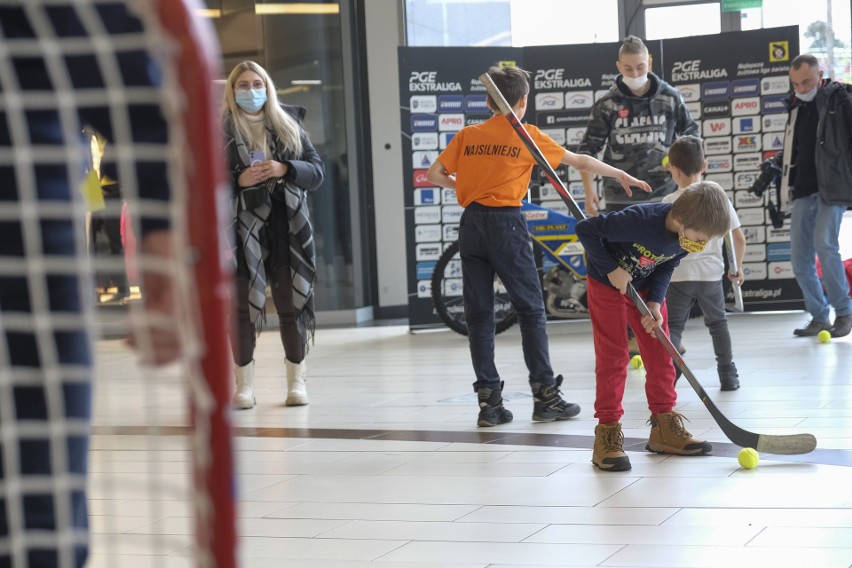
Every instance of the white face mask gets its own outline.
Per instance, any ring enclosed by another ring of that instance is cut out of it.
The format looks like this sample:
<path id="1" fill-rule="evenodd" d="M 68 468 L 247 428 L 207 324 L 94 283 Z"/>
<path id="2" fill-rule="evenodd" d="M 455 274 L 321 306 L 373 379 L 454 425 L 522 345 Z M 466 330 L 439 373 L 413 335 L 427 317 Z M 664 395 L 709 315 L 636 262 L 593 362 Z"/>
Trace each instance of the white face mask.
<path id="1" fill-rule="evenodd" d="M 804 93 L 796 93 L 796 97 L 802 101 L 807 103 L 814 99 L 816 95 L 818 90 L 818 86 L 815 86 L 811 91 Z"/>
<path id="2" fill-rule="evenodd" d="M 644 74 L 638 77 L 632 77 L 622 76 L 622 81 L 627 87 L 633 91 L 637 91 L 646 85 L 649 79 L 647 74 Z"/>

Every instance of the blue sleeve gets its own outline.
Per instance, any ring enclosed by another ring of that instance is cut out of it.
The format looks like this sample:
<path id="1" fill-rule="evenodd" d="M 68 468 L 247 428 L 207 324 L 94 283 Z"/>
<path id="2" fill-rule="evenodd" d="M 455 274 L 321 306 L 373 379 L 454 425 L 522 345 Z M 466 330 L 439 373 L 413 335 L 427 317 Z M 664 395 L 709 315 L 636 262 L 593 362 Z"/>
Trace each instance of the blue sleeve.
<path id="1" fill-rule="evenodd" d="M 655 268 L 651 275 L 646 278 L 645 283 L 648 290 L 647 302 L 655 302 L 662 305 L 668 289 L 674 269 L 679 265 L 680 261 L 687 253 L 683 253 L 668 261 L 660 264 Z"/>
<path id="2" fill-rule="evenodd" d="M 592 265 L 599 272 L 603 275 L 606 275 L 619 266 L 616 260 L 608 253 L 602 239 L 608 238 L 606 227 L 609 215 L 598 216 L 586 218 L 575 225 L 575 231 L 584 248 L 586 253 L 587 263 Z"/>

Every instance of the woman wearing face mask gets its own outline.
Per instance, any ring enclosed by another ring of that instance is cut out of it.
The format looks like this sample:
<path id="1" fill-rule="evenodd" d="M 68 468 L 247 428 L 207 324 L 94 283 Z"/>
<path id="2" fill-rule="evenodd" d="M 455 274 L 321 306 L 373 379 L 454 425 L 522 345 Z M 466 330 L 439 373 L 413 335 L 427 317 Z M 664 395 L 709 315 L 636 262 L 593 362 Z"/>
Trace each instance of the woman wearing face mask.
<path id="1" fill-rule="evenodd" d="M 263 322 L 267 283 L 270 287 L 279 320 L 279 330 L 286 357 L 287 405 L 307 405 L 305 354 L 315 331 L 313 295 L 316 271 L 313 237 L 305 193 L 319 188 L 324 176 L 324 167 L 302 125 L 306 109 L 278 103 L 274 83 L 261 66 L 251 61 L 243 61 L 232 70 L 226 82 L 223 118 L 227 157 L 232 177 L 234 223 L 236 235 L 236 309 L 235 336 L 231 340 L 236 378 L 235 407 L 246 409 L 255 406 L 254 382 L 256 337 Z"/>

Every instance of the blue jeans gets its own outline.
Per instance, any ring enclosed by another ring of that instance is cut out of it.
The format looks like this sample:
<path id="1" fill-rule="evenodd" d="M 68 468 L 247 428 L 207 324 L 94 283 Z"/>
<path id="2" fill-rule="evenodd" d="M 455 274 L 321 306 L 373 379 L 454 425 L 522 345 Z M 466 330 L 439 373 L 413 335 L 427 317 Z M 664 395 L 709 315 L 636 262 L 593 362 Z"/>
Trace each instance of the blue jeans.
<path id="1" fill-rule="evenodd" d="M 839 250 L 838 235 L 846 206 L 827 204 L 819 198 L 818 193 L 793 200 L 791 226 L 792 266 L 797 282 L 802 291 L 806 309 L 815 321 L 829 323 L 830 307 L 834 308 L 836 316 L 852 315 L 852 300 L 849 296 L 849 287 Z M 816 271 L 815 255 L 819 256 L 823 274 L 821 283 Z"/>
<path id="2" fill-rule="evenodd" d="M 529 372 L 529 380 L 549 385 L 556 381 L 550 363 L 546 330 L 546 318 L 541 285 L 524 216 L 517 207 L 493 208 L 474 203 L 468 206 L 462 216 L 459 229 L 459 243 L 463 274 L 463 293 L 466 323 L 468 328 L 471 357 L 476 379 L 474 390 L 482 388 L 500 389 L 500 379 L 494 360 L 495 345 L 494 282 L 495 273 L 502 281 L 517 313 L 521 331 L 524 359 Z"/>

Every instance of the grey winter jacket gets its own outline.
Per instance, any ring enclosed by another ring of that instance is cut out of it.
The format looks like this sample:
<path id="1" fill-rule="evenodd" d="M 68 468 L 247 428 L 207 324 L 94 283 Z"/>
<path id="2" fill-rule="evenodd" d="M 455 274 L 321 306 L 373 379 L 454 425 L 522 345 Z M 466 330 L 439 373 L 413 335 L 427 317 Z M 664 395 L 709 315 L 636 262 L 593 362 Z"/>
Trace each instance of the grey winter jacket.
<path id="1" fill-rule="evenodd" d="M 852 207 L 852 86 L 827 80 L 817 93 L 816 102 L 818 112 L 817 143 L 815 154 L 819 195 L 828 204 Z M 798 103 L 794 94 L 783 101 L 790 112 Z M 783 171 L 783 151 L 777 153 L 772 159 Z M 795 141 L 785 139 L 784 144 L 793 144 Z"/>
<path id="2" fill-rule="evenodd" d="M 652 73 L 648 73 L 651 88 L 645 96 L 637 97 L 623 83 L 619 75 L 609 92 L 600 98 L 593 107 L 584 138 L 578 148 L 578 153 L 596 156 L 603 150 L 602 161 L 649 183 L 654 190 L 651 194 L 636 190 L 630 199 L 615 179 L 605 178 L 603 184 L 603 195 L 608 204 L 615 203 L 624 204 L 659 200 L 676 189 L 676 185 L 662 165 L 662 160 L 678 135 L 699 135 L 699 127 L 691 117 L 679 91 Z"/>

